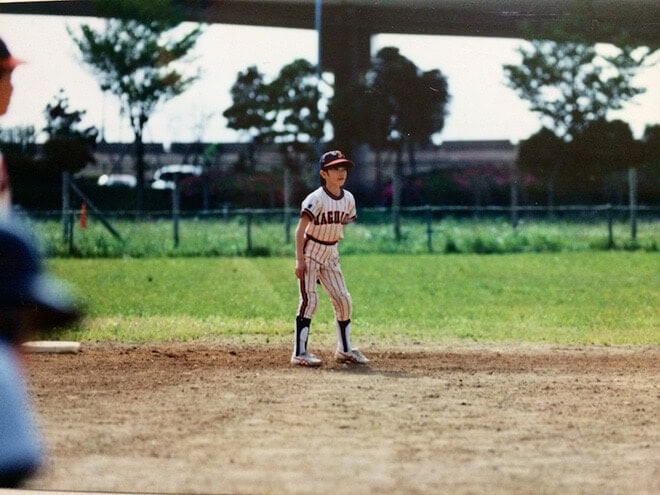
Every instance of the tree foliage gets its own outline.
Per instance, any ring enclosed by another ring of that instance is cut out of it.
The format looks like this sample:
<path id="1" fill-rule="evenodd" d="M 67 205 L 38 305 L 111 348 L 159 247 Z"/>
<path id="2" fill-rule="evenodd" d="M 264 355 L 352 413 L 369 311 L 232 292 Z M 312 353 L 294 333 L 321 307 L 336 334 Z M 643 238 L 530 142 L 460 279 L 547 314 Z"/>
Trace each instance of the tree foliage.
<path id="1" fill-rule="evenodd" d="M 337 92 L 332 101 L 329 114 L 337 135 L 353 136 L 354 144 L 366 143 L 378 150 L 392 147 L 402 149 L 406 146 L 413 147 L 427 143 L 432 135 L 439 132 L 443 129 L 450 97 L 446 78 L 439 69 L 423 72 L 415 64 L 400 53 L 397 47 L 385 47 L 378 52 L 372 61 L 370 69 L 362 76 L 360 80 L 343 92 Z"/>
<path id="2" fill-rule="evenodd" d="M 642 139 L 643 151 L 643 159 L 645 163 L 652 165 L 656 168 L 656 170 L 660 168 L 660 125 L 654 125 L 652 126 L 647 126 Z"/>
<path id="3" fill-rule="evenodd" d="M 518 152 L 517 163 L 520 168 L 532 174 L 539 179 L 545 181 L 549 180 L 557 173 L 559 165 L 564 162 L 564 156 L 566 152 L 566 144 L 551 131 L 547 128 L 543 128 L 526 140 L 520 142 Z"/>
<path id="4" fill-rule="evenodd" d="M 627 34 L 616 30 L 615 26 L 602 26 L 592 21 L 596 18 L 593 1 L 576 2 L 567 14 L 559 19 L 527 30 L 528 44 L 520 47 L 521 63 L 504 65 L 504 72 L 510 87 L 523 99 L 529 102 L 531 110 L 539 115 L 542 123 L 563 140 L 570 141 L 587 128 L 590 123 L 606 118 L 608 111 L 622 109 L 626 103 L 646 90 L 634 85 L 634 78 L 640 69 L 646 65 L 654 49 L 647 47 L 638 47 L 631 43 Z M 612 44 L 597 43 L 601 39 L 611 40 Z"/>
<path id="5" fill-rule="evenodd" d="M 312 143 L 322 138 L 325 119 L 318 109 L 318 79 L 315 66 L 303 59 L 297 59 L 281 68 L 277 76 L 268 82 L 258 68 L 253 66 L 238 74 L 237 79 L 231 89 L 232 105 L 223 112 L 230 128 L 247 132 L 256 143 L 280 143 L 291 144 Z"/>
<path id="6" fill-rule="evenodd" d="M 398 211 L 401 204 L 403 182 L 402 178 L 403 156 L 407 152 L 410 168 L 415 169 L 415 148 L 429 142 L 432 135 L 443 130 L 450 96 L 446 79 L 439 69 L 422 72 L 415 64 L 400 53 L 397 47 L 385 47 L 380 50 L 372 61 L 370 68 L 357 83 L 348 89 L 335 95 L 330 108 L 330 116 L 339 139 L 351 139 L 351 145 L 367 143 L 379 154 L 386 149 L 394 150 L 396 155 L 392 176 L 392 198 L 394 233 L 397 240 L 401 237 Z"/>
<path id="7" fill-rule="evenodd" d="M 397 48 L 385 47 L 378 52 L 372 63 L 372 68 L 366 77 L 367 86 L 373 90 L 388 117 L 387 140 L 394 143 L 405 143 L 413 146 L 427 143 L 431 135 L 443 129 L 446 112 L 446 105 L 449 99 L 448 86 L 446 79 L 438 69 L 430 71 L 423 72 L 411 61 L 401 54 Z"/>
<path id="8" fill-rule="evenodd" d="M 107 18 L 102 29 L 98 30 L 87 24 L 82 25 L 78 34 L 69 29 L 69 34 L 80 51 L 84 62 L 90 66 L 98 79 L 101 89 L 120 98 L 122 111 L 129 119 L 135 137 L 136 149 L 136 172 L 138 183 L 138 211 L 142 206 L 142 192 L 144 185 L 143 133 L 145 126 L 159 105 L 184 92 L 196 79 L 199 75 L 187 73 L 182 64 L 193 48 L 202 32 L 202 26 L 197 26 L 185 31 L 177 29 L 181 21 L 180 12 L 172 0 L 152 0 L 145 2 L 138 0 L 96 0 L 99 8 Z"/>
<path id="9" fill-rule="evenodd" d="M 93 126 L 85 128 L 81 127 L 82 120 L 86 112 L 82 110 L 70 110 L 69 101 L 62 89 L 51 102 L 47 105 L 44 113 L 46 120 L 46 125 L 44 129 L 48 139 L 44 145 L 44 152 L 51 167 L 58 170 L 75 173 L 84 167 L 88 163 L 93 161 L 93 151 L 99 131 Z"/>
<path id="10" fill-rule="evenodd" d="M 581 133 L 577 136 L 572 146 L 572 157 L 578 163 L 582 165 L 581 171 L 595 175 L 604 175 L 608 173 L 624 170 L 630 166 L 638 164 L 641 160 L 641 144 L 635 140 L 629 125 L 621 120 L 609 121 L 601 119 L 592 123 Z"/>
<path id="11" fill-rule="evenodd" d="M 294 143 L 307 142 L 316 142 L 323 138 L 325 118 L 319 111 L 319 105 L 318 77 L 315 65 L 303 59 L 297 59 L 282 68 L 277 77 L 270 85 L 271 106 L 269 111 L 275 115 L 275 123 L 271 139 Z"/>
<path id="12" fill-rule="evenodd" d="M 236 130 L 245 132 L 252 140 L 258 140 L 267 133 L 274 123 L 274 119 L 268 116 L 270 103 L 270 98 L 267 84 L 264 79 L 264 75 L 260 72 L 256 66 L 250 66 L 243 72 L 239 72 L 237 78 L 230 91 L 233 104 L 222 113 L 226 119 L 228 127 Z"/>
<path id="13" fill-rule="evenodd" d="M 168 32 L 172 29 L 170 23 L 159 20 L 153 20 L 146 23 L 132 19 L 106 19 L 105 29 L 96 32 L 90 25 L 81 25 L 80 38 L 70 32 L 83 57 L 83 61 L 92 67 L 99 81 L 101 89 L 110 92 L 121 99 L 122 109 L 129 118 L 134 134 L 141 134 L 144 127 L 158 105 L 184 92 L 197 77 L 197 75 L 185 75 L 175 63 L 184 58 L 194 46 L 202 29 L 197 27 L 176 38 Z"/>
<path id="14" fill-rule="evenodd" d="M 529 47 L 521 47 L 519 51 L 522 57 L 521 66 L 505 65 L 504 69 L 509 84 L 522 98 L 530 103 L 530 109 L 540 115 L 541 121 L 552 129 L 562 139 L 569 141 L 585 130 L 591 122 L 604 119 L 609 111 L 622 109 L 625 103 L 637 95 L 643 93 L 646 89 L 633 86 L 632 80 L 647 52 L 631 50 L 629 46 L 610 56 L 598 52 L 597 47 L 568 41 L 532 40 Z"/>
<path id="15" fill-rule="evenodd" d="M 303 59 L 297 59 L 282 67 L 277 76 L 270 81 L 254 66 L 238 74 L 237 79 L 231 89 L 232 105 L 223 112 L 230 128 L 245 131 L 255 144 L 270 143 L 278 143 L 284 160 L 282 197 L 285 208 L 287 242 L 289 237 L 289 208 L 296 182 L 303 182 L 305 174 L 301 172 L 301 165 L 308 162 L 314 151 L 314 144 L 321 141 L 324 134 L 325 116 L 319 112 L 318 76 L 315 66 Z M 251 173 L 250 180 L 255 176 Z"/>
<path id="16" fill-rule="evenodd" d="M 598 18 L 595 2 L 586 0 L 570 5 L 567 12 L 557 19 L 528 28 L 526 38 L 531 41 L 519 48 L 522 63 L 505 65 L 504 70 L 509 86 L 530 104 L 530 109 L 538 115 L 545 128 L 520 145 L 518 163 L 545 182 L 548 192 L 548 203 L 552 204 L 556 186 L 594 191 L 594 185 L 605 183 L 607 176 L 625 167 L 636 166 L 641 158 L 639 143 L 635 142 L 627 124 L 621 121 L 607 122 L 609 111 L 623 109 L 626 104 L 646 89 L 635 85 L 634 79 L 638 72 L 649 64 L 656 47 L 637 46 L 630 42 L 630 36 L 614 24 L 602 24 L 593 20 Z"/>

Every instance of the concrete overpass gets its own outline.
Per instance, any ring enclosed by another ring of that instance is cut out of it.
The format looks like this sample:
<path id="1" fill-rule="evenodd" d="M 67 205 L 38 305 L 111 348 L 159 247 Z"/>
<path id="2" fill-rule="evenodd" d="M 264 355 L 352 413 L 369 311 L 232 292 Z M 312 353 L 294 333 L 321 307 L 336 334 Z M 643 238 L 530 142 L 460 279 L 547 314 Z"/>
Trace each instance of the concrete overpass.
<path id="1" fill-rule="evenodd" d="M 181 4 L 186 20 L 198 22 L 317 29 L 316 6 L 321 4 L 321 61 L 324 69 L 334 72 L 336 83 L 342 85 L 370 63 L 370 40 L 373 34 L 385 33 L 523 38 L 522 23 L 538 23 L 556 20 L 567 14 L 571 7 L 586 0 L 289 0 L 174 0 Z M 626 29 L 638 44 L 660 45 L 660 5 L 652 0 L 593 0 L 593 17 L 585 28 L 608 42 L 607 28 L 615 25 Z M 99 16 L 94 0 L 7 1 L 1 0 L 0 13 L 82 16 Z"/>

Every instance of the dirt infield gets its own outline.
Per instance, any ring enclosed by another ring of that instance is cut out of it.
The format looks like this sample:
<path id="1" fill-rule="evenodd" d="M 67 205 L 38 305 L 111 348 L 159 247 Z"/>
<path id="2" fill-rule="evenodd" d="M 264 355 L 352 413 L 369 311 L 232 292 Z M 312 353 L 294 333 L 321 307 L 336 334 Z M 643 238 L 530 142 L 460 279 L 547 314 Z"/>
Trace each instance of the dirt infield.
<path id="1" fill-rule="evenodd" d="M 27 372 L 33 400 L 49 451 L 48 465 L 24 488 L 36 489 L 134 492 L 260 494 L 437 493 L 660 494 L 660 349 L 656 347 L 596 347 L 443 345 L 435 347 L 363 349 L 373 362 L 368 368 L 332 364 L 330 347 L 319 353 L 326 363 L 319 369 L 298 369 L 288 366 L 289 348 L 277 345 L 193 344 L 130 345 L 84 344 L 78 355 L 26 355 Z"/>

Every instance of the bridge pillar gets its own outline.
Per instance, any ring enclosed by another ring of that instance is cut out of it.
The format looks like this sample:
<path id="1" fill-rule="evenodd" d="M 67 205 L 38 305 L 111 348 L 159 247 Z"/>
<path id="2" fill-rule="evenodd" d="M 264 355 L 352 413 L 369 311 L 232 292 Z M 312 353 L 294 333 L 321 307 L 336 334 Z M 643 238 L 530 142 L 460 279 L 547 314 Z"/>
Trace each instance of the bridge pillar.
<path id="1" fill-rule="evenodd" d="M 370 32 L 367 27 L 359 24 L 359 17 L 351 8 L 332 13 L 335 15 L 324 18 L 321 33 L 321 65 L 323 70 L 334 73 L 334 87 L 336 92 L 358 81 L 360 74 L 364 72 L 370 67 L 371 55 L 371 38 L 374 33 Z M 352 148 L 360 144 L 354 142 L 351 135 L 343 135 L 336 133 L 334 137 L 335 146 L 354 156 L 356 151 Z"/>

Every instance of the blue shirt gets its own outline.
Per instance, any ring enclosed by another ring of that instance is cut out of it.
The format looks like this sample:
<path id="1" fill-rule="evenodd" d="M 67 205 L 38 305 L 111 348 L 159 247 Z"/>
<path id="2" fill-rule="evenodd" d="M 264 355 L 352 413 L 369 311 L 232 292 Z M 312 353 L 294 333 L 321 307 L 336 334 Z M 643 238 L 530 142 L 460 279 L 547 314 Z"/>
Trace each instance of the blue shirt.
<path id="1" fill-rule="evenodd" d="M 10 344 L 0 339 L 0 487 L 11 487 L 34 471 L 41 465 L 43 455 L 42 446 L 37 432 L 32 409 L 29 404 L 27 390 L 16 349 Z"/>

